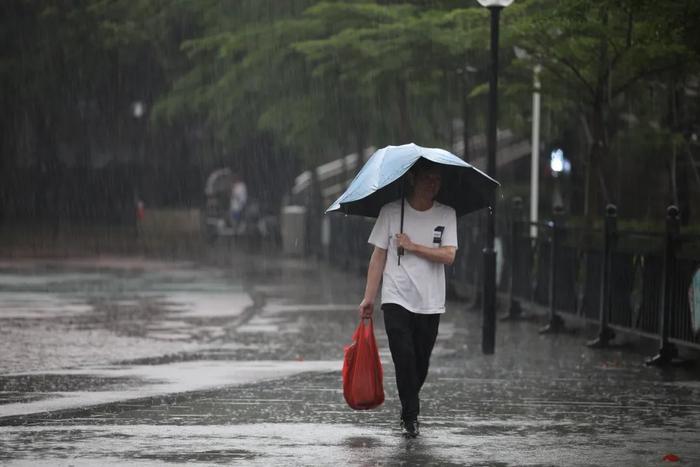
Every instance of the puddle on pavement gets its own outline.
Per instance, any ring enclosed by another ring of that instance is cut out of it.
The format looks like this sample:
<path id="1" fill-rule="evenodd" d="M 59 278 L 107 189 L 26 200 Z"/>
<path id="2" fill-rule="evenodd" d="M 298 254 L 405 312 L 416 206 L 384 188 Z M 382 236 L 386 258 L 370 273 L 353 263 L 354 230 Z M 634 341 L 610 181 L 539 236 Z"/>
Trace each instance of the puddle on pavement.
<path id="1" fill-rule="evenodd" d="M 42 393 L 80 391 L 99 391 L 127 389 L 143 382 L 141 378 L 119 377 L 113 377 L 85 374 L 51 374 L 44 373 L 40 374 L 12 375 L 0 375 L 0 402 L 4 393 L 13 392 Z"/>
<path id="2" fill-rule="evenodd" d="M 53 427 L 0 427 L 0 451 L 9 444 L 24 446 L 13 462 L 32 459 L 40 461 L 57 460 L 79 465 L 85 460 L 99 459 L 101 464 L 124 463 L 129 465 L 143 458 L 165 462 L 207 465 L 219 461 L 245 461 L 246 465 L 340 465 L 394 465 L 533 466 L 563 465 L 572 466 L 610 465 L 659 465 L 673 436 L 654 429 L 642 429 L 633 436 L 615 435 L 605 437 L 612 449 L 595 450 L 596 439 L 572 435 L 562 436 L 535 431 L 519 434 L 503 432 L 490 436 L 475 436 L 448 429 L 426 425 L 421 436 L 413 441 L 400 437 L 397 429 L 386 425 L 374 426 L 318 423 L 234 424 L 205 426 L 142 425 L 124 426 L 120 425 Z M 691 442 L 673 444 L 684 465 L 690 465 L 699 460 Z M 644 446 L 633 450 L 625 449 L 631 445 Z M 43 453 L 39 458 L 33 457 L 36 451 Z"/>
<path id="3" fill-rule="evenodd" d="M 24 381 L 35 385 L 47 398 L 24 403 L 9 403 L 0 405 L 0 418 L 54 411 L 60 411 L 136 399 L 151 398 L 157 396 L 207 390 L 214 388 L 247 384 L 309 372 L 334 372 L 340 370 L 340 361 L 252 361 L 242 362 L 197 360 L 158 365 L 122 366 L 87 368 L 5 376 L 8 385 Z M 92 379 L 98 384 L 105 383 L 105 388 L 80 387 L 80 380 L 86 385 Z M 78 387 L 69 387 L 73 380 L 77 381 Z M 55 389 L 50 389 L 52 382 L 56 384 Z"/>
<path id="4" fill-rule="evenodd" d="M 226 272 L 218 269 L 132 258 L 95 258 L 91 260 L 39 261 L 3 261 L 0 265 L 0 340 L 0 373 L 30 371 L 85 365 L 93 365 L 189 352 L 226 336 L 228 327 L 237 323 L 253 303 L 239 282 L 232 282 Z"/>
<path id="5" fill-rule="evenodd" d="M 45 381 L 21 383 L 32 389 L 23 401 L 13 385 L 8 385 L 0 415 L 33 414 L 0 419 L 0 443 L 0 452 L 12 453 L 11 464 L 133 465 L 182 462 L 205 465 L 221 460 L 256 465 L 310 465 L 322 458 L 326 464 L 361 465 L 419 462 L 438 465 L 656 465 L 662 451 L 674 449 L 690 465 L 700 461 L 694 453 L 700 417 L 698 385 L 665 381 L 656 373 L 643 370 L 634 355 L 591 352 L 554 336 L 542 337 L 518 323 L 500 328 L 495 356 L 480 355 L 478 318 L 451 308 L 442 325 L 424 394 L 423 438 L 409 444 L 397 434 L 398 405 L 386 339 L 381 329 L 376 330 L 385 366 L 387 401 L 378 410 L 363 414 L 350 411 L 343 402 L 340 377 L 342 350 L 356 324 L 356 305 L 345 291 L 336 295 L 325 289 L 325 277 L 308 290 L 298 290 L 313 269 L 308 267 L 271 275 L 262 268 L 248 276 L 278 283 L 255 286 L 268 300 L 255 314 L 245 315 L 251 302 L 236 276 L 186 264 L 117 262 L 111 267 L 69 271 L 65 282 L 46 279 L 62 273 L 58 266 L 22 283 L 20 273 L 1 263 L 0 293 L 13 294 L 26 302 L 49 304 L 26 319 L 0 319 L 0 372 Z M 53 382 L 50 400 L 31 399 Z"/>

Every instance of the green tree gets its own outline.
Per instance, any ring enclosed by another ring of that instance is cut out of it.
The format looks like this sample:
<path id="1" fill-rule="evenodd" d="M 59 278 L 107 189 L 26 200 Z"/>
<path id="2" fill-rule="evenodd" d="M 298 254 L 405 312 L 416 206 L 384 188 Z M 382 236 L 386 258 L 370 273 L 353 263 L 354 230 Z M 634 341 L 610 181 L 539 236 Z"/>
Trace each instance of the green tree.
<path id="1" fill-rule="evenodd" d="M 460 99 L 451 99 L 463 86 L 465 65 L 480 66 L 487 56 L 481 47 L 486 26 L 486 13 L 482 8 L 450 9 L 454 2 L 433 3 L 428 5 L 393 4 L 385 5 L 366 2 L 295 2 L 296 7 L 277 12 L 271 17 L 242 14 L 242 7 L 212 15 L 203 35 L 182 44 L 193 66 L 175 84 L 172 91 L 156 105 L 156 116 L 165 119 L 184 114 L 201 115 L 221 140 L 233 144 L 261 132 L 270 132 L 280 144 L 291 148 L 312 163 L 328 159 L 328 152 L 359 150 L 369 143 L 406 141 L 416 138 L 441 144 L 450 143 L 453 117 L 465 113 L 466 105 L 460 105 Z"/>
<path id="2" fill-rule="evenodd" d="M 587 153 L 584 212 L 590 216 L 602 211 L 598 206 L 600 197 L 607 202 L 615 202 L 615 197 L 611 184 L 620 182 L 619 164 L 610 163 L 610 145 L 619 128 L 621 110 L 633 95 L 639 84 L 666 75 L 686 76 L 690 73 L 697 73 L 697 52 L 689 47 L 686 32 L 697 24 L 698 12 L 697 2 L 654 1 L 564 0 L 523 0 L 514 9 L 519 19 L 512 24 L 512 40 L 530 53 L 530 62 L 543 65 L 543 91 L 549 98 L 568 102 L 569 106 L 582 117 L 580 121 L 588 136 L 589 148 Z"/>
<path id="3" fill-rule="evenodd" d="M 394 120 L 397 133 L 394 137 L 404 141 L 418 137 L 428 140 L 432 139 L 428 132 L 416 130 L 423 127 L 434 131 L 434 122 L 444 122 L 449 126 L 455 111 L 447 97 L 449 91 L 462 81 L 460 73 L 465 69 L 466 56 L 478 63 L 483 59 L 476 50 L 477 38 L 483 33 L 484 13 L 478 9 L 441 10 L 405 4 L 382 6 L 370 2 L 352 3 L 323 2 L 305 12 L 325 25 L 336 25 L 334 33 L 318 39 L 301 42 L 295 45 L 311 62 L 315 74 L 336 81 L 350 91 L 355 101 L 380 102 L 394 105 L 376 109 L 379 118 L 371 119 L 370 112 L 365 112 L 365 118 L 378 122 Z M 372 105 L 362 105 L 363 109 L 372 109 Z"/>

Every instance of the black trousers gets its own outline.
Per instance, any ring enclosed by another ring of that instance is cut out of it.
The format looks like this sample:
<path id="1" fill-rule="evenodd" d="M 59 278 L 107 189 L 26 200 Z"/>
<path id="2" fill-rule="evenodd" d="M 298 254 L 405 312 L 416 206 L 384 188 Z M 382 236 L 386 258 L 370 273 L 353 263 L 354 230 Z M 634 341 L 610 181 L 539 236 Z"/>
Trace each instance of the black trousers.
<path id="1" fill-rule="evenodd" d="M 384 313 L 384 321 L 390 349 L 395 368 L 397 386 L 402 408 L 401 419 L 407 421 L 417 420 L 420 410 L 419 393 L 427 376 L 430 358 L 437 336 L 440 318 L 440 314 L 431 314 L 427 315 L 413 313 L 396 304 L 391 303 L 381 305 Z"/>

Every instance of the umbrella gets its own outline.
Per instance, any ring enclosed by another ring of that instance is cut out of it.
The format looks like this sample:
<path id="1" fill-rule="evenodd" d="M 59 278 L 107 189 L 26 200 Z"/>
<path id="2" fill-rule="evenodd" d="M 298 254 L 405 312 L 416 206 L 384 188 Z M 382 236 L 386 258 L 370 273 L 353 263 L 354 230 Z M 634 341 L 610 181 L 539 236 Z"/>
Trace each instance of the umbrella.
<path id="1" fill-rule="evenodd" d="M 494 204 L 495 200 L 495 192 L 500 183 L 448 151 L 437 148 L 427 148 L 411 143 L 398 146 L 388 146 L 375 152 L 366 163 L 344 193 L 327 209 L 326 213 L 337 211 L 347 214 L 371 217 L 377 217 L 382 207 L 389 202 L 402 198 L 400 230 L 403 234 L 404 198 L 405 194 L 403 176 L 421 157 L 445 167 L 441 175 L 441 186 L 436 201 L 454 208 L 458 217 Z M 399 262 L 403 252 L 399 249 Z"/>
<path id="2" fill-rule="evenodd" d="M 427 148 L 411 143 L 398 146 L 390 146 L 377 150 L 370 158 L 342 195 L 327 209 L 326 213 L 337 211 L 352 215 L 359 215 L 369 217 L 377 217 L 382 206 L 389 202 L 402 198 L 403 186 L 402 177 L 421 157 L 446 167 L 441 174 L 441 188 L 436 200 L 441 203 L 453 207 L 458 217 L 494 204 L 495 200 L 495 192 L 500 183 L 448 151 L 437 148 Z"/>

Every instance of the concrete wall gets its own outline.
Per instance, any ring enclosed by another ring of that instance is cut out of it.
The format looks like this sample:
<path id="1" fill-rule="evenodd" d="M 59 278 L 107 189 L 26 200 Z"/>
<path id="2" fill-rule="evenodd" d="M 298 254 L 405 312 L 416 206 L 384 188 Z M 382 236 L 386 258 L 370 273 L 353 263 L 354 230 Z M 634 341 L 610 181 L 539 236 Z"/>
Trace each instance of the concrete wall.
<path id="1" fill-rule="evenodd" d="M 149 209 L 146 207 L 144 217 L 140 224 L 140 233 L 145 236 L 156 236 L 160 237 L 174 235 L 199 235 L 201 232 L 201 214 L 200 209 L 180 209 L 176 208 L 166 209 Z"/>

